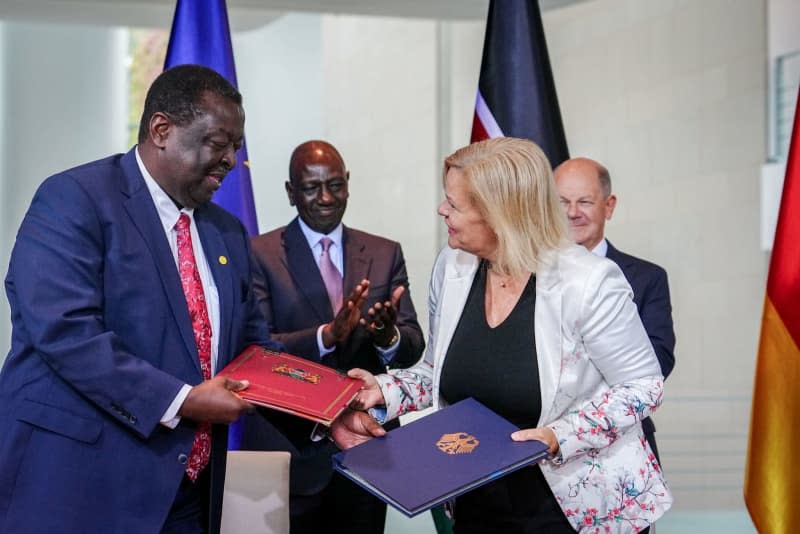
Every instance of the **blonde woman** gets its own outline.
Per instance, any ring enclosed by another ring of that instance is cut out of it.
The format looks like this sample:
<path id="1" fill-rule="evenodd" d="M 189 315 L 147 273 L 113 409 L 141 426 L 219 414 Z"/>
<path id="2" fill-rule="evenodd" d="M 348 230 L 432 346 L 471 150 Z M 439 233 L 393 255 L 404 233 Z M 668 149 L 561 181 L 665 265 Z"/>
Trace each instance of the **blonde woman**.
<path id="1" fill-rule="evenodd" d="M 536 144 L 522 139 L 496 138 L 461 148 L 444 161 L 445 198 L 438 210 L 448 228 L 448 245 L 438 256 L 430 280 L 429 315 L 430 333 L 425 356 L 415 367 L 375 376 L 359 369 L 350 372 L 368 383 L 354 403 L 358 408 L 376 407 L 389 420 L 409 411 L 447 405 L 472 396 L 522 428 L 510 436 L 514 440 L 538 439 L 549 445 L 552 460 L 516 472 L 456 499 L 454 531 L 458 534 L 484 532 L 589 532 L 643 532 L 670 507 L 672 499 L 655 457 L 643 437 L 640 421 L 655 411 L 661 402 L 663 380 L 656 357 L 638 316 L 629 285 L 616 265 L 570 243 L 548 160 Z"/>

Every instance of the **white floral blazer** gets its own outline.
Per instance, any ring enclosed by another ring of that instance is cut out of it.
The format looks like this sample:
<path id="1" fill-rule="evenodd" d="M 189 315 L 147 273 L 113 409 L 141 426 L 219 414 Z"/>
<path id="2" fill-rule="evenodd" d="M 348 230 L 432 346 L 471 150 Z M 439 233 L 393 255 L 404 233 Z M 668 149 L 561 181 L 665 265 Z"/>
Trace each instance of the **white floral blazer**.
<path id="1" fill-rule="evenodd" d="M 542 471 L 568 520 L 579 533 L 637 533 L 659 518 L 670 507 L 673 500 L 654 455 L 644 439 L 640 421 L 651 414 L 661 405 L 663 381 L 657 359 L 633 303 L 631 289 L 618 267 L 609 260 L 595 256 L 575 244 L 546 255 L 537 273 L 534 325 L 543 409 L 538 425 L 553 428 L 561 447 L 557 457 L 542 464 Z M 439 255 L 433 269 L 429 291 L 429 337 L 426 352 L 416 367 L 377 376 L 386 401 L 387 420 L 410 411 L 442 406 L 439 389 L 443 361 L 470 290 L 479 260 L 466 252 L 445 248 Z"/>

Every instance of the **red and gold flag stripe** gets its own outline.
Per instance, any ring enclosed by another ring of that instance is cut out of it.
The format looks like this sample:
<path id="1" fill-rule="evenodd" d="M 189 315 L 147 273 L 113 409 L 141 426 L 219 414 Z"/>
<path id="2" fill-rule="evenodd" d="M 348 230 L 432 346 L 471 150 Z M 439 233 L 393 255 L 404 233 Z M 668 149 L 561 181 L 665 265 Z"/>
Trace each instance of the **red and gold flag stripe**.
<path id="1" fill-rule="evenodd" d="M 799 93 L 778 221 L 770 265 L 762 322 L 754 388 L 747 463 L 745 473 L 744 494 L 749 513 L 758 531 L 763 534 L 786 534 L 800 531 L 800 389 L 800 112 L 800 97 Z"/>

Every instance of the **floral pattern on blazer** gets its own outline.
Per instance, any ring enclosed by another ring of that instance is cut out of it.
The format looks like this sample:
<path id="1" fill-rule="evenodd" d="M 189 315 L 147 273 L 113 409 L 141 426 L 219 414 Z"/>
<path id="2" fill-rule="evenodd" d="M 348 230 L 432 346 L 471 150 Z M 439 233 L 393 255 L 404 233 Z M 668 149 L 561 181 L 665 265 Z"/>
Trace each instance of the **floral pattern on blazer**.
<path id="1" fill-rule="evenodd" d="M 582 533 L 637 533 L 651 524 L 671 506 L 672 498 L 659 465 L 644 438 L 640 422 L 662 405 L 663 381 L 655 354 L 638 316 L 627 281 L 613 262 L 595 256 L 579 246 L 569 246 L 544 256 L 537 274 L 534 324 L 543 411 L 538 425 L 552 428 L 561 444 L 557 457 L 541 464 L 542 471 L 563 511 L 575 530 Z M 478 258 L 462 251 L 445 248 L 438 256 L 431 278 L 429 296 L 430 333 L 424 357 L 416 366 L 376 377 L 384 395 L 387 419 L 433 405 L 440 407 L 439 382 L 444 359 L 478 266 Z"/>

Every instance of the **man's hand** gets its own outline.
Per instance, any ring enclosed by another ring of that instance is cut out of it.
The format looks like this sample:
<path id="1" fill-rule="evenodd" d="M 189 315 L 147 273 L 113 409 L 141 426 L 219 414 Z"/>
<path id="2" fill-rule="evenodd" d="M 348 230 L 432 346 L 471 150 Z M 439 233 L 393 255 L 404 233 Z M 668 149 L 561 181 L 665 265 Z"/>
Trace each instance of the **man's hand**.
<path id="1" fill-rule="evenodd" d="M 350 404 L 351 408 L 358 410 L 366 410 L 375 406 L 385 404 L 385 399 L 376 379 L 372 373 L 362 369 L 355 368 L 348 371 L 348 376 L 354 378 L 362 380 L 364 383 L 357 395 Z"/>
<path id="2" fill-rule="evenodd" d="M 365 412 L 352 410 L 348 408 L 344 410 L 340 416 L 332 423 L 331 430 L 331 437 L 339 448 L 344 450 L 360 444 L 367 441 L 373 437 L 385 436 L 386 432 L 375 419 Z"/>
<path id="3" fill-rule="evenodd" d="M 322 337 L 323 345 L 329 348 L 347 340 L 359 323 L 361 315 L 361 308 L 367 296 L 370 282 L 364 278 L 352 291 L 343 305 L 332 321 L 324 326 L 322 332 Z"/>
<path id="4" fill-rule="evenodd" d="M 559 449 L 559 444 L 555 433 L 550 427 L 536 427 L 538 428 L 520 430 L 511 434 L 512 441 L 521 441 L 538 440 L 548 445 L 548 452 L 552 455 L 558 454 Z"/>
<path id="5" fill-rule="evenodd" d="M 244 412 L 253 411 L 254 406 L 238 397 L 234 392 L 244 390 L 250 385 L 247 380 L 239 381 L 222 376 L 217 376 L 192 388 L 179 410 L 178 415 L 200 422 L 220 423 L 229 424 L 236 420 Z"/>
<path id="6" fill-rule="evenodd" d="M 380 347 L 388 347 L 394 338 L 397 315 L 397 310 L 400 299 L 405 290 L 405 286 L 398 286 L 393 291 L 389 300 L 382 302 L 377 302 L 367 311 L 368 319 L 362 318 L 360 322 L 372 336 L 374 344 Z"/>

